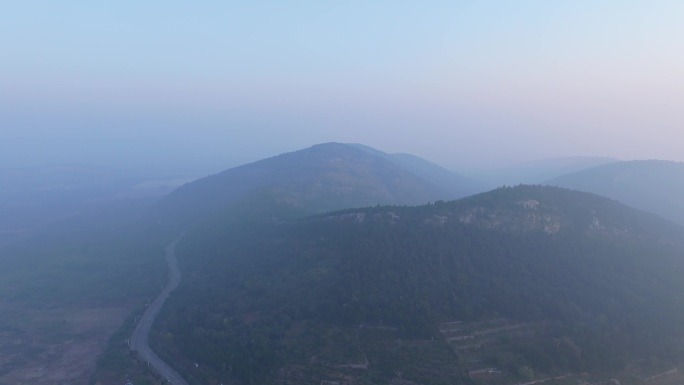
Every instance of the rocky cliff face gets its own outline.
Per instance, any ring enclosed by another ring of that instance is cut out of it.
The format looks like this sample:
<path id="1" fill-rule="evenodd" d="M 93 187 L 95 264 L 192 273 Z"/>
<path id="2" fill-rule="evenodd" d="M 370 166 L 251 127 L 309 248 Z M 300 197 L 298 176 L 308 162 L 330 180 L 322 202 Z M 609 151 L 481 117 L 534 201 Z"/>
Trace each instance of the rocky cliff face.
<path id="1" fill-rule="evenodd" d="M 672 224 L 654 215 L 638 211 L 623 205 L 618 202 L 591 194 L 577 192 L 551 187 L 529 186 L 520 186 L 512 188 L 503 188 L 487 193 L 453 202 L 438 202 L 408 215 L 402 213 L 402 208 L 398 207 L 376 208 L 370 212 L 357 210 L 330 214 L 320 217 L 329 220 L 350 221 L 360 224 L 370 222 L 395 224 L 415 218 L 417 212 L 420 216 L 423 224 L 429 226 L 469 226 L 488 230 L 522 234 L 536 232 L 554 235 L 566 232 L 577 232 L 596 237 L 623 239 L 648 239 L 657 240 L 661 243 L 676 244 L 680 227 Z"/>

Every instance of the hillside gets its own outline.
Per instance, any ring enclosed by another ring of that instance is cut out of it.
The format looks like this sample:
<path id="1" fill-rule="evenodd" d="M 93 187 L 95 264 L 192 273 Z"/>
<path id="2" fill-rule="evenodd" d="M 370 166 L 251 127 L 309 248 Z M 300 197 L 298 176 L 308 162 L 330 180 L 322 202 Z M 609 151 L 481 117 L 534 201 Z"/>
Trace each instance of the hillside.
<path id="1" fill-rule="evenodd" d="M 395 153 L 391 154 L 380 151 L 371 147 L 360 144 L 351 144 L 351 146 L 383 158 L 392 162 L 412 173 L 420 176 L 434 185 L 439 186 L 445 191 L 452 191 L 457 194 L 450 198 L 463 197 L 482 192 L 487 190 L 487 185 L 475 179 L 466 177 L 444 168 L 436 164 L 414 155 L 405 153 Z"/>
<path id="2" fill-rule="evenodd" d="M 589 192 L 612 198 L 639 209 L 655 213 L 684 226 L 684 163 L 654 160 L 628 161 L 599 166 L 563 176 L 550 180 L 547 184 Z"/>
<path id="3" fill-rule="evenodd" d="M 478 381 L 478 371 L 493 368 L 488 380 L 506 384 L 581 372 L 618 372 L 646 358 L 653 368 L 677 361 L 684 346 L 684 300 L 682 227 L 598 196 L 555 188 L 524 186 L 500 189 L 461 200 L 411 208 L 390 206 L 340 211 L 297 220 L 237 228 L 203 228 L 187 235 L 178 250 L 187 279 L 162 316 L 154 339 L 158 351 L 179 364 L 187 378 L 200 383 L 240 381 L 264 384 L 288 383 L 319 384 L 323 381 L 341 381 L 348 384 L 437 384 Z"/>
<path id="4" fill-rule="evenodd" d="M 466 195 L 466 190 L 447 180 L 441 182 L 404 167 L 377 154 L 361 150 L 351 145 L 328 143 L 266 159 L 231 169 L 190 183 L 176 190 L 157 206 L 157 211 L 160 217 L 188 223 L 239 205 L 241 210 L 255 210 L 250 215 L 263 215 L 298 216 L 351 207 L 372 206 L 380 204 L 420 204 L 441 199 L 454 199 Z M 457 180 L 456 174 L 446 174 L 446 178 Z"/>

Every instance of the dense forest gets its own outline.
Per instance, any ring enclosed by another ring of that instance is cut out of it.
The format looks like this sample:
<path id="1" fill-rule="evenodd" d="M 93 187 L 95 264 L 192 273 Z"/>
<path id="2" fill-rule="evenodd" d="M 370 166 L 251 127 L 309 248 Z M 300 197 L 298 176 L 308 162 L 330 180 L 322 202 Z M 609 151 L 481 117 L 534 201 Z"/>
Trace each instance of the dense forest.
<path id="1" fill-rule="evenodd" d="M 213 223 L 188 234 L 178 249 L 185 282 L 163 313 L 154 338 L 157 350 L 190 368 L 197 362 L 198 370 L 187 369 L 186 376 L 203 382 L 236 380 L 246 383 L 312 383 L 344 374 L 350 383 L 384 383 L 395 378 L 422 383 L 449 383 L 455 378 L 471 382 L 466 350 L 450 345 L 441 325 L 453 321 L 470 325 L 502 319 L 518 334 L 500 335 L 474 350 L 479 359 L 496 366 L 519 379 L 531 378 L 533 372 L 551 375 L 569 372 L 618 370 L 635 361 L 670 362 L 680 357 L 684 334 L 680 329 L 684 317 L 682 228 L 599 196 L 552 188 L 521 186 L 499 190 L 452 202 L 440 202 L 418 207 L 378 207 L 343 211 L 295 220 L 263 223 Z"/>

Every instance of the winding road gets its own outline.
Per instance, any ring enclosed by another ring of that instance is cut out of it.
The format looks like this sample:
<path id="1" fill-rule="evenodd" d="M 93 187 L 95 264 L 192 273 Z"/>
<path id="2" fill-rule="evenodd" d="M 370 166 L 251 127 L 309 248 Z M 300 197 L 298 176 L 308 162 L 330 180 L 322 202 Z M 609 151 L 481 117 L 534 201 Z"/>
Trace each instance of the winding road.
<path id="1" fill-rule="evenodd" d="M 151 349 L 148 343 L 149 332 L 154 321 L 170 293 L 179 285 L 181 277 L 180 272 L 175 254 L 175 246 L 183 235 L 181 235 L 166 246 L 165 250 L 167 263 L 169 268 L 169 281 L 162 291 L 148 307 L 142 316 L 133 333 L 130 340 L 130 346 L 131 350 L 137 351 L 139 358 L 148 362 L 161 376 L 169 379 L 171 384 L 178 385 L 189 385 L 182 377 L 165 362 L 156 355 Z"/>

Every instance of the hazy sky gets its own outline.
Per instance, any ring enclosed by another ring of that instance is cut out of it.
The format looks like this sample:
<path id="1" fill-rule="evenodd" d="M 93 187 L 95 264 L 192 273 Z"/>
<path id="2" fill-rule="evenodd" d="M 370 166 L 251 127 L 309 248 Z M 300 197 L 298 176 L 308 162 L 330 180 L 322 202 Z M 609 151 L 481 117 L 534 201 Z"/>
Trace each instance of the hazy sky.
<path id="1" fill-rule="evenodd" d="M 684 0 L 550 0 L 296 1 L 68 1 L 16 0 L 0 4 L 0 165 L 82 162 L 106 164 L 186 164 L 231 166 L 326 141 L 359 142 L 390 152 L 411 152 L 455 169 L 494 166 L 552 156 L 597 155 L 631 159 L 652 158 L 684 160 Z"/>

